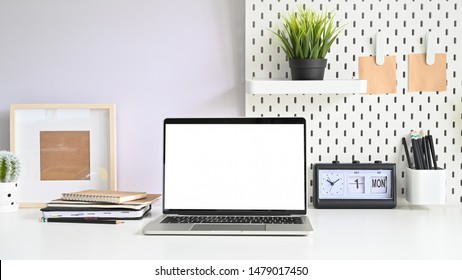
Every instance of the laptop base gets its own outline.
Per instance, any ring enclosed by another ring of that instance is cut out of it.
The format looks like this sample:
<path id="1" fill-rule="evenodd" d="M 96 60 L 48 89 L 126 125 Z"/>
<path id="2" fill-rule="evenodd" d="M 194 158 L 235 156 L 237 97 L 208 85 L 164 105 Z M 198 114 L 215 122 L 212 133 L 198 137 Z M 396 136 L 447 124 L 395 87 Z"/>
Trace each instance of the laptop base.
<path id="1" fill-rule="evenodd" d="M 165 219 L 166 215 L 160 215 L 158 218 L 151 222 L 143 229 L 143 233 L 147 235 L 267 235 L 278 236 L 289 235 L 291 236 L 306 235 L 313 231 L 311 224 L 306 216 L 301 216 L 303 223 L 301 224 L 215 224 L 211 223 L 207 224 L 192 224 L 194 223 L 177 224 L 161 223 L 162 220 Z"/>

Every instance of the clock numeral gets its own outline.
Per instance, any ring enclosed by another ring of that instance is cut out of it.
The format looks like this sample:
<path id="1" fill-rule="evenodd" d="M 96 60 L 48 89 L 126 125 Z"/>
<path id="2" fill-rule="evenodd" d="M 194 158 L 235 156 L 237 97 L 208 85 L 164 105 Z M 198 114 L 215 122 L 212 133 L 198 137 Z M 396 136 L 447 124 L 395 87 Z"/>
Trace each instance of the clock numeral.
<path id="1" fill-rule="evenodd" d="M 349 179 L 348 186 L 349 193 L 365 193 L 365 177 L 363 176 L 350 176 Z"/>
<path id="2" fill-rule="evenodd" d="M 388 181 L 388 177 L 386 176 L 382 176 L 384 177 L 372 177 L 371 180 L 371 192 L 374 193 L 386 193 L 387 191 Z"/>

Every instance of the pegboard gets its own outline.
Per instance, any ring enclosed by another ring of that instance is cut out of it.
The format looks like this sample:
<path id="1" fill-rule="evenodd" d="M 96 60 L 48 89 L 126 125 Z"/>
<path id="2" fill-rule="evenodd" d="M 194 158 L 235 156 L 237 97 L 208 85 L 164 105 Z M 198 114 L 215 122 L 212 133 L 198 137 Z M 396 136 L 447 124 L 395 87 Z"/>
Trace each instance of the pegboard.
<path id="1" fill-rule="evenodd" d="M 405 198 L 405 169 L 407 165 L 400 139 L 409 135 L 410 130 L 429 130 L 435 139 L 439 165 L 447 170 L 447 204 L 462 205 L 462 61 L 462 31 L 461 4 L 456 0 L 377 1 L 315 0 L 298 1 L 294 0 L 246 0 L 246 79 L 290 79 L 290 71 L 286 57 L 277 40 L 270 30 L 277 30 L 277 26 L 282 26 L 281 15 L 296 10 L 298 5 L 307 5 L 316 10 L 334 11 L 336 20 L 347 25 L 327 55 L 328 63 L 324 79 L 358 79 L 358 57 L 374 55 L 374 35 L 381 30 L 386 41 L 385 54 L 397 57 L 397 93 L 380 95 L 344 94 L 323 95 L 317 94 L 246 94 L 246 116 L 274 117 L 301 116 L 307 118 L 307 159 L 310 164 L 308 175 L 310 198 L 312 194 L 312 163 L 330 162 L 336 159 L 342 162 L 357 160 L 361 162 L 371 162 L 378 160 L 397 163 L 397 185 L 399 197 Z M 436 36 L 436 53 L 447 53 L 447 92 L 407 92 L 408 54 L 425 52 L 425 35 L 429 30 Z"/>

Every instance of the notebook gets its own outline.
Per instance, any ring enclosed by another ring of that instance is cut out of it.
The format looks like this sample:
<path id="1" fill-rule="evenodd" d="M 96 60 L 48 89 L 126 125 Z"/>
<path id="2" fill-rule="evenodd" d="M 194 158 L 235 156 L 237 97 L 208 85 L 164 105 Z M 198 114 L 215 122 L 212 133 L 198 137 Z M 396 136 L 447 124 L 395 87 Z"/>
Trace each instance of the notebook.
<path id="1" fill-rule="evenodd" d="M 67 193 L 62 193 L 62 199 L 65 200 L 77 201 L 98 202 L 112 203 L 116 204 L 144 198 L 148 195 L 144 192 L 129 192 L 121 191 L 99 190 L 86 190 L 84 191 L 75 192 Z"/>
<path id="2" fill-rule="evenodd" d="M 49 218 L 69 218 L 82 219 L 86 218 L 109 219 L 139 219 L 143 218 L 146 213 L 151 209 L 151 204 L 138 210 L 132 209 L 127 209 L 111 208 L 107 209 L 97 208 L 88 208 L 84 209 L 78 208 L 71 208 L 65 207 L 61 208 L 57 207 L 48 207 L 40 209 L 42 212 L 42 217 L 46 219 Z"/>
<path id="3" fill-rule="evenodd" d="M 148 224 L 143 230 L 144 234 L 184 234 L 259 235 L 305 235 L 313 230 L 306 215 L 307 209 L 306 182 L 306 123 L 304 118 L 204 118 L 202 119 L 164 119 L 164 146 L 163 159 L 164 167 L 163 190 L 163 214 Z"/>
<path id="4" fill-rule="evenodd" d="M 108 208 L 131 209 L 138 210 L 143 208 L 154 203 L 160 198 L 160 194 L 148 194 L 145 198 L 124 202 L 117 204 L 108 203 L 100 202 L 74 201 L 58 199 L 52 200 L 45 205 L 50 208 L 52 207 L 69 208 L 78 208 L 82 209 L 89 208 L 104 208 L 108 209 Z"/>

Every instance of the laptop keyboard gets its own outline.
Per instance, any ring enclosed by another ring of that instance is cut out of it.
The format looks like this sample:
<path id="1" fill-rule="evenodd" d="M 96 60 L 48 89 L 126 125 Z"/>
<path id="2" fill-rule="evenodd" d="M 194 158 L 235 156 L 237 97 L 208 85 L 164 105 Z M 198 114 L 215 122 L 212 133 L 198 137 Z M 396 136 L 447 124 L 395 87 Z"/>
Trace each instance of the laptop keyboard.
<path id="1" fill-rule="evenodd" d="M 272 217 L 264 216 L 168 216 L 162 220 L 161 223 L 235 223 L 268 224 L 302 224 L 302 220 L 301 217 L 297 217 L 271 216 Z"/>

